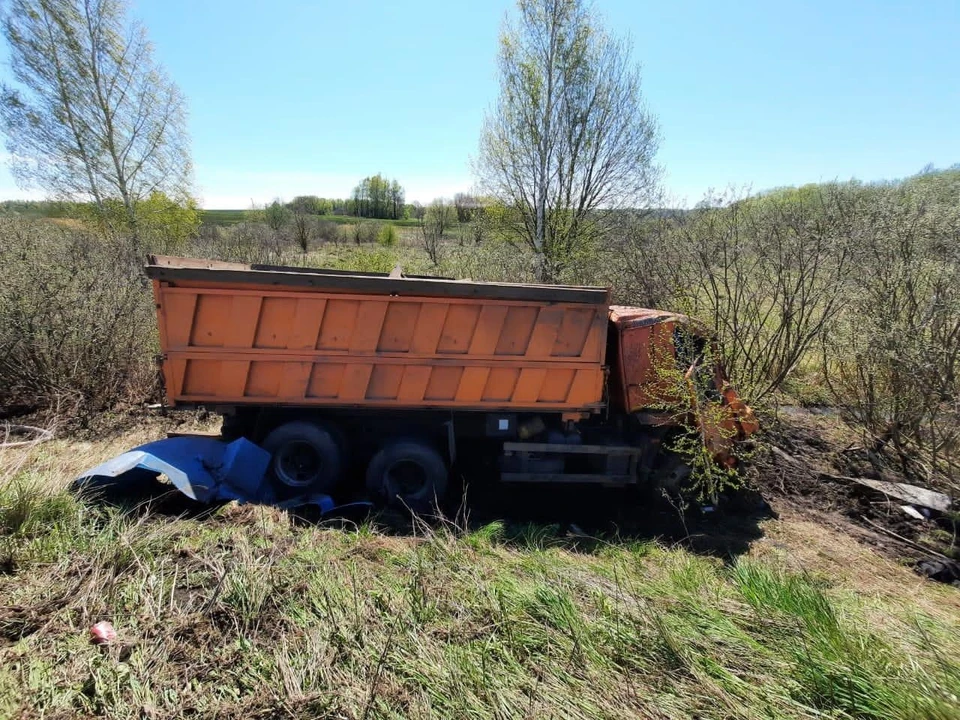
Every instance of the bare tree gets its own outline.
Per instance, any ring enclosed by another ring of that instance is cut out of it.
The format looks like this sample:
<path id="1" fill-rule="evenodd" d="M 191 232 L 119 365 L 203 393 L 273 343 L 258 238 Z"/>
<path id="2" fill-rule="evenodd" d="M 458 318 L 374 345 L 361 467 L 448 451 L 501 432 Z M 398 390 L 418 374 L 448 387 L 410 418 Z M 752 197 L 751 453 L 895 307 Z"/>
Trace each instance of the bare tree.
<path id="1" fill-rule="evenodd" d="M 506 26 L 499 46 L 500 96 L 496 108 L 485 120 L 476 169 L 481 185 L 509 210 L 505 215 L 509 230 L 536 253 L 536 274 L 542 281 L 555 278 L 579 246 L 601 236 L 614 208 L 648 206 L 658 186 L 659 172 L 653 161 L 659 143 L 656 121 L 645 109 L 640 90 L 640 69 L 630 62 L 631 46 L 627 41 L 611 38 L 582 0 L 518 0 L 518 24 Z"/>
<path id="2" fill-rule="evenodd" d="M 442 253 L 442 243 L 445 232 L 454 224 L 456 216 L 454 207 L 442 197 L 433 201 L 419 220 L 418 226 L 422 245 L 435 268 L 440 265 Z"/>
<path id="3" fill-rule="evenodd" d="M 315 227 L 312 216 L 308 213 L 298 208 L 293 211 L 293 229 L 294 237 L 304 256 L 309 250 L 310 242 L 313 236 Z"/>
<path id="4" fill-rule="evenodd" d="M 3 84 L 0 111 L 14 176 L 25 186 L 38 185 L 59 198 L 92 200 L 102 213 L 118 199 L 128 222 L 135 226 L 135 205 L 159 190 L 182 204 L 189 197 L 191 168 L 184 97 L 154 60 L 145 29 L 137 22 L 128 20 L 126 0 L 10 0 L 3 18 L 3 32 L 9 43 L 12 75 L 19 86 Z"/>

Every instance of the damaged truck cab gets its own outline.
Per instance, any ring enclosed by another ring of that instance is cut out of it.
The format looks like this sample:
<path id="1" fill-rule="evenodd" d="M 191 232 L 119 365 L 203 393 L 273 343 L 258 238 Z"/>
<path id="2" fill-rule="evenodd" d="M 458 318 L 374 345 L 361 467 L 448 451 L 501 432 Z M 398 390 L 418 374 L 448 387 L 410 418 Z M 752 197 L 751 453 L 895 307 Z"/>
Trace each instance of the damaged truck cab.
<path id="1" fill-rule="evenodd" d="M 505 482 L 570 482 L 627 485 L 653 481 L 678 467 L 667 446 L 671 433 L 697 431 L 718 463 L 732 465 L 734 443 L 757 429 L 752 413 L 739 399 L 711 352 L 711 335 L 683 315 L 612 305 L 607 288 L 471 282 L 441 278 L 240 264 L 151 255 L 145 272 L 153 280 L 167 399 L 172 406 L 207 406 L 224 414 L 224 435 L 253 441 L 272 454 L 267 478 L 277 492 L 288 497 L 333 490 L 360 477 L 368 494 L 380 502 L 423 511 L 443 500 L 452 468 L 479 467 L 494 457 L 494 472 Z"/>

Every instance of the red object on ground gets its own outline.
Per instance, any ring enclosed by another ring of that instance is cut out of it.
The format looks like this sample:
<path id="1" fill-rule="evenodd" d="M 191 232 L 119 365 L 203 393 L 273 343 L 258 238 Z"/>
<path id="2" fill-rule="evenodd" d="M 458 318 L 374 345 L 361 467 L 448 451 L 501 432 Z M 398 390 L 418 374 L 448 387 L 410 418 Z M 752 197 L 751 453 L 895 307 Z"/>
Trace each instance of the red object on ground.
<path id="1" fill-rule="evenodd" d="M 106 621 L 102 621 L 97 623 L 90 628 L 91 641 L 97 644 L 105 644 L 113 642 L 117 639 L 117 634 L 112 624 Z"/>

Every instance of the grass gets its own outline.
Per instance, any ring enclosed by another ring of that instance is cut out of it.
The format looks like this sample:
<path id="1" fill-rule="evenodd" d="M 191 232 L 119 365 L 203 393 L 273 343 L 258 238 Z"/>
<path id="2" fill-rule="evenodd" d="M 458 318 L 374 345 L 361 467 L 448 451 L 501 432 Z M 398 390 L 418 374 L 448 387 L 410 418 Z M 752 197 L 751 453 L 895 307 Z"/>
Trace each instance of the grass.
<path id="1" fill-rule="evenodd" d="M 246 211 L 241 209 L 206 209 L 201 211 L 201 219 L 203 224 L 210 226 L 229 226 L 244 222 Z M 361 220 L 353 216 L 331 215 L 321 215 L 315 217 L 319 221 L 333 222 L 339 225 L 354 224 Z M 417 227 L 419 222 L 415 219 L 403 219 L 395 220 L 380 219 L 368 221 L 394 225 L 398 227 Z"/>
<path id="2" fill-rule="evenodd" d="M 342 527 L 298 523 L 285 513 L 270 508 L 226 506 L 205 515 L 172 515 L 158 503 L 124 509 L 80 502 L 62 488 L 80 469 L 158 434 L 149 428 L 99 442 L 58 440 L 26 450 L 0 452 L 0 717 L 338 717 L 359 718 L 493 717 L 810 718 L 948 718 L 960 716 L 960 599 L 955 589 L 926 582 L 835 531 L 794 517 L 770 522 L 750 553 L 729 563 L 654 542 L 597 542 L 589 552 L 551 526 L 490 524 L 467 531 L 452 525 L 420 526 L 396 536 L 370 522 Z M 116 646 L 89 645 L 87 627 L 100 620 L 112 621 L 120 636 Z"/>

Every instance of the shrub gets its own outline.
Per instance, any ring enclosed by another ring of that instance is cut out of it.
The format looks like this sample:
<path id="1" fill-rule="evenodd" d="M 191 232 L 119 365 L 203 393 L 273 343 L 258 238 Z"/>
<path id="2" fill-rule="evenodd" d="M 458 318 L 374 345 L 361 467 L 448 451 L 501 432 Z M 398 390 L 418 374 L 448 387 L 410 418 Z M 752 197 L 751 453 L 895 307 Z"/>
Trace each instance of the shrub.
<path id="1" fill-rule="evenodd" d="M 398 234 L 395 226 L 389 223 L 384 223 L 380 229 L 377 236 L 377 242 L 381 245 L 389 247 L 396 245 L 398 238 Z"/>
<path id="2" fill-rule="evenodd" d="M 318 239 L 322 242 L 330 242 L 337 243 L 342 241 L 343 237 L 339 227 L 336 223 L 329 221 L 321 221 L 317 223 L 315 232 Z"/>
<path id="3" fill-rule="evenodd" d="M 60 406 L 84 412 L 104 409 L 121 400 L 142 401 L 155 393 L 157 374 L 154 359 L 158 349 L 155 316 L 149 284 L 142 271 L 142 258 L 127 241 L 96 236 L 81 230 L 63 230 L 45 222 L 2 220 L 0 224 L 0 404 L 22 404 L 34 407 Z"/>

